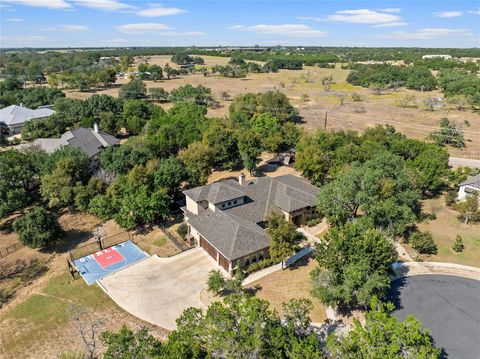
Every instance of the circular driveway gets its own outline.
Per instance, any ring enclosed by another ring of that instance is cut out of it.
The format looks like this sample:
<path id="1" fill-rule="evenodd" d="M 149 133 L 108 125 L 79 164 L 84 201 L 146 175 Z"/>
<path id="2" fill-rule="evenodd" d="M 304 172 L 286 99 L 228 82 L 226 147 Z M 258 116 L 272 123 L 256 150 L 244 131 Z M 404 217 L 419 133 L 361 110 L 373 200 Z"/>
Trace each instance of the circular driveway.
<path id="1" fill-rule="evenodd" d="M 394 303 L 397 308 L 393 314 L 401 320 L 405 319 L 406 315 L 412 314 L 421 321 L 424 326 L 429 329 L 437 347 L 443 348 L 447 357 L 453 359 L 464 359 L 480 358 L 480 281 L 453 276 L 443 275 L 417 275 L 394 280 L 388 299 Z"/>

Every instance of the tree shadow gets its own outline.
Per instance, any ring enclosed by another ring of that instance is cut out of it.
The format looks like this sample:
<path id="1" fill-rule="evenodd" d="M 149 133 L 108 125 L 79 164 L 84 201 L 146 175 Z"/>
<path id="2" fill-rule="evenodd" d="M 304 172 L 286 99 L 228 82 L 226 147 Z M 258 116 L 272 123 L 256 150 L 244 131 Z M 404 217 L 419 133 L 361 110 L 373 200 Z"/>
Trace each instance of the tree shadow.
<path id="1" fill-rule="evenodd" d="M 403 309 L 403 307 L 401 301 L 401 289 L 406 285 L 408 281 L 407 277 L 403 277 L 393 281 L 391 284 L 391 287 L 386 296 L 385 300 L 394 304 L 396 310 L 398 310 Z"/>
<path id="2" fill-rule="evenodd" d="M 54 244 L 44 249 L 39 250 L 44 253 L 62 252 L 66 252 L 70 251 L 74 249 L 79 245 L 87 241 L 93 237 L 93 233 L 89 231 L 84 231 L 72 229 L 63 232 L 60 239 Z"/>
<path id="3" fill-rule="evenodd" d="M 244 288 L 243 287 L 243 292 L 247 293 L 248 294 L 253 296 L 257 294 L 262 288 L 263 287 L 259 284 L 257 284 L 252 287 Z"/>

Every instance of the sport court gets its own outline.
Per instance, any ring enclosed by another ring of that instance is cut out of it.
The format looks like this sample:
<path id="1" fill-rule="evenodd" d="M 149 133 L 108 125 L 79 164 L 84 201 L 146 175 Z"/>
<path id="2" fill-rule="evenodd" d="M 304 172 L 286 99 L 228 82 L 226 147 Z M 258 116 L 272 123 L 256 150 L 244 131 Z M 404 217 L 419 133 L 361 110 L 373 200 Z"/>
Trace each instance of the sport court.
<path id="1" fill-rule="evenodd" d="M 125 242 L 117 244 L 81 258 L 74 260 L 73 263 L 80 274 L 87 284 L 90 285 L 103 278 L 150 256 L 144 252 L 131 241 L 130 240 Z"/>

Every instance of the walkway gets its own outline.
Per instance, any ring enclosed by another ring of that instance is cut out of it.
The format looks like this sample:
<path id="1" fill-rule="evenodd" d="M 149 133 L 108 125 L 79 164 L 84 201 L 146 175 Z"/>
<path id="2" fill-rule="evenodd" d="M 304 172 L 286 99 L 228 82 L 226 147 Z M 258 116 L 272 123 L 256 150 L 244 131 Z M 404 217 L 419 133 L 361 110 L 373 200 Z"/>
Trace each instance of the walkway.
<path id="1" fill-rule="evenodd" d="M 476 159 L 450 157 L 449 160 L 449 165 L 452 166 L 458 166 L 467 167 L 480 168 L 480 160 Z"/>

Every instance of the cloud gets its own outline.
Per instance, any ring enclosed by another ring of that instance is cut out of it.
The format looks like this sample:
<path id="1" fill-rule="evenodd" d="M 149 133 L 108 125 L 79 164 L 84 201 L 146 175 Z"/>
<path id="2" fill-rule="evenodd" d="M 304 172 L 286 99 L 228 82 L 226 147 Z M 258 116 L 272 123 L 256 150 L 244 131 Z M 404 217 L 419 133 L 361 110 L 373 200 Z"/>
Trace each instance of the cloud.
<path id="1" fill-rule="evenodd" d="M 7 18 L 6 21 L 9 22 L 20 22 L 25 21 L 21 18 Z"/>
<path id="2" fill-rule="evenodd" d="M 432 14 L 436 17 L 443 18 L 448 18 L 459 17 L 463 15 L 464 14 L 460 11 L 445 11 L 441 12 L 435 12 Z"/>
<path id="3" fill-rule="evenodd" d="M 473 14 L 480 15 L 480 8 L 477 10 L 469 10 L 468 13 Z"/>
<path id="4" fill-rule="evenodd" d="M 383 9 L 377 9 L 377 11 L 387 13 L 397 13 L 401 12 L 401 9 L 399 8 L 387 8 Z"/>
<path id="5" fill-rule="evenodd" d="M 377 28 L 392 27 L 396 27 L 405 26 L 408 24 L 405 22 L 392 22 L 390 23 L 385 23 L 381 24 L 373 25 L 373 27 Z"/>
<path id="6" fill-rule="evenodd" d="M 133 9 L 134 6 L 127 4 L 114 0 L 72 0 L 78 5 L 94 9 L 104 10 L 109 11 L 126 10 Z"/>
<path id="7" fill-rule="evenodd" d="M 425 28 L 412 32 L 408 32 L 398 31 L 391 34 L 379 36 L 385 38 L 391 38 L 401 40 L 428 40 L 447 37 L 452 36 L 458 36 L 462 35 L 466 36 L 470 36 L 472 35 L 468 30 L 464 29 L 438 28 Z"/>
<path id="8" fill-rule="evenodd" d="M 397 22 L 401 22 L 402 20 L 401 16 L 396 15 L 386 12 L 382 12 L 378 10 L 362 9 L 357 9 L 355 10 L 345 10 L 337 11 L 335 14 L 329 15 L 323 20 L 356 24 L 379 24 Z"/>
<path id="9" fill-rule="evenodd" d="M 90 29 L 86 26 L 82 25 L 55 25 L 57 26 L 52 26 L 41 29 L 41 31 L 64 32 L 86 32 Z"/>
<path id="10" fill-rule="evenodd" d="M 255 32 L 262 35 L 278 35 L 296 37 L 317 37 L 324 36 L 327 34 L 326 32 L 314 29 L 307 25 L 301 24 L 283 24 L 277 25 L 259 24 L 257 25 L 249 26 L 237 25 L 230 27 L 231 30 L 244 31 Z"/>
<path id="11" fill-rule="evenodd" d="M 147 17 L 156 17 L 169 16 L 181 14 L 186 12 L 186 10 L 178 8 L 170 8 L 164 7 L 158 4 L 151 4 L 149 8 L 139 11 L 136 13 L 138 16 Z"/>
<path id="12" fill-rule="evenodd" d="M 22 5 L 29 6 L 40 7 L 52 9 L 66 9 L 71 8 L 70 4 L 63 0 L 2 0 L 2 2 L 7 3 Z"/>

